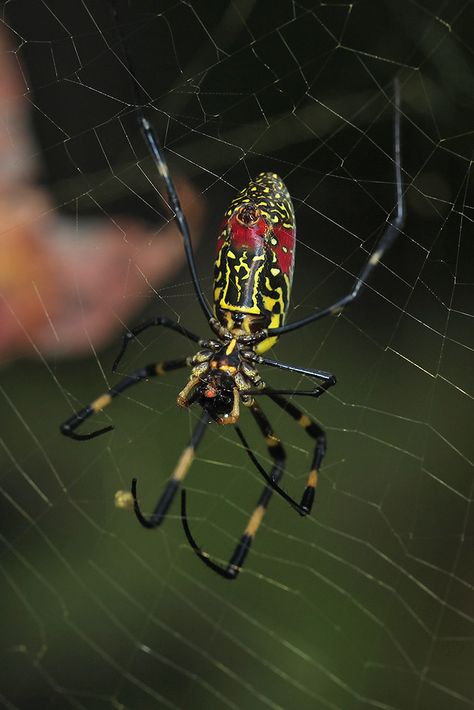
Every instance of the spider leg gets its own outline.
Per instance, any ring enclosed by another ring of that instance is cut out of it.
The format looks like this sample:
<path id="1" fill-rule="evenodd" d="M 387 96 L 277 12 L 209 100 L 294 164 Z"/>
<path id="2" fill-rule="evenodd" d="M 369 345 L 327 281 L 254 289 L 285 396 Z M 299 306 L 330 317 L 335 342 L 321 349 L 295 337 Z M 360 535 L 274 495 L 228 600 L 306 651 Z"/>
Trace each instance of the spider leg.
<path id="1" fill-rule="evenodd" d="M 189 444 L 183 451 L 176 465 L 172 475 L 168 481 L 162 494 L 152 514 L 148 517 L 144 516 L 139 505 L 137 495 L 137 479 L 133 477 L 131 488 L 134 504 L 134 511 L 137 518 L 143 527 L 150 529 L 157 527 L 162 523 L 169 508 L 180 485 L 187 473 L 195 456 L 195 452 L 203 437 L 209 422 L 209 415 L 203 410 L 200 420 L 194 430 Z"/>
<path id="2" fill-rule="evenodd" d="M 309 417 L 299 408 L 285 398 L 274 392 L 269 391 L 269 396 L 275 403 L 295 420 L 315 442 L 315 448 L 311 466 L 306 485 L 298 509 L 304 515 L 310 514 L 314 502 L 316 485 L 317 486 L 319 471 L 327 449 L 327 443 L 325 431 L 314 419 Z"/>
<path id="3" fill-rule="evenodd" d="M 188 358 L 182 358 L 158 363 L 152 363 L 130 374 L 125 377 L 113 387 L 93 401 L 90 405 L 77 412 L 63 423 L 60 427 L 61 434 L 79 441 L 93 439 L 112 430 L 114 426 L 108 426 L 98 430 L 89 433 L 79 434 L 74 431 L 87 419 L 99 412 L 109 405 L 114 398 L 125 390 L 148 378 L 160 376 L 170 371 L 182 368 L 188 365 Z"/>
<path id="4" fill-rule="evenodd" d="M 329 372 L 314 369 L 310 369 L 292 365 L 278 361 L 261 357 L 252 352 L 245 352 L 245 358 L 253 362 L 270 366 L 322 380 L 322 384 L 310 390 L 300 390 L 288 389 L 274 390 L 273 388 L 265 387 L 253 390 L 252 389 L 246 390 L 246 394 L 253 396 L 265 394 L 296 394 L 317 397 L 321 396 L 322 394 L 337 383 L 335 375 Z"/>
<path id="5" fill-rule="evenodd" d="M 154 316 L 133 329 L 126 332 L 123 336 L 121 348 L 112 366 L 112 372 L 116 372 L 119 364 L 123 357 L 130 342 L 147 329 L 156 326 L 161 326 L 179 333 L 193 342 L 200 343 L 200 337 L 187 329 L 177 322 L 162 316 Z"/>
<path id="6" fill-rule="evenodd" d="M 180 200 L 166 162 L 163 151 L 153 127 L 145 116 L 141 107 L 149 99 L 144 94 L 144 90 L 137 80 L 136 75 L 122 30 L 117 5 L 114 0 L 108 0 L 115 20 L 115 24 L 125 59 L 125 66 L 130 79 L 135 99 L 135 109 L 138 124 L 156 167 L 166 186 L 170 208 L 174 212 L 183 241 L 188 266 L 198 300 L 207 320 L 212 319 L 212 312 L 202 290 L 197 272 L 189 228 Z"/>
<path id="7" fill-rule="evenodd" d="M 256 506 L 238 543 L 228 563 L 225 567 L 213 561 L 206 552 L 201 549 L 195 540 L 190 529 L 187 516 L 186 492 L 183 488 L 181 495 L 181 509 L 182 523 L 187 540 L 198 557 L 212 570 L 226 579 L 232 580 L 236 579 L 244 564 L 254 538 L 262 521 L 273 493 L 272 487 L 265 486 L 257 502 Z M 282 477 L 284 469 L 285 453 L 281 444 L 278 451 L 278 457 L 275 456 L 275 463 L 272 469 L 271 478 L 272 486 Z"/>
<path id="8" fill-rule="evenodd" d="M 327 388 L 336 384 L 336 377 L 331 373 L 325 371 L 314 369 L 310 369 L 288 364 L 283 362 L 262 357 L 250 352 L 246 352 L 245 355 L 246 359 L 250 360 L 255 363 L 262 364 L 296 373 L 302 374 L 322 380 L 327 384 Z"/>
<path id="9" fill-rule="evenodd" d="M 302 515 L 305 515 L 300 509 L 299 504 L 280 487 L 265 470 L 256 457 L 251 449 L 249 444 L 241 429 L 236 426 L 235 429 L 249 457 L 259 472 L 266 481 L 268 485 L 293 507 L 298 512 Z"/>
<path id="10" fill-rule="evenodd" d="M 143 114 L 143 112 L 138 107 L 137 112 L 137 119 L 141 128 L 142 134 L 152 155 L 155 164 L 161 177 L 165 183 L 170 206 L 176 217 L 183 240 L 184 248 L 189 269 L 192 278 L 195 291 L 202 310 L 208 321 L 212 318 L 212 312 L 199 282 L 188 224 L 183 210 L 173 181 L 156 134 L 153 127 Z"/>
<path id="11" fill-rule="evenodd" d="M 247 453 L 257 469 L 271 487 L 295 509 L 303 516 L 308 515 L 311 511 L 314 501 L 316 487 L 318 480 L 319 470 L 326 452 L 326 436 L 324 431 L 318 423 L 305 414 L 297 407 L 280 395 L 280 391 L 267 388 L 266 394 L 280 407 L 292 417 L 316 442 L 312 463 L 306 486 L 299 504 L 274 481 L 272 475 L 267 473 L 250 448 L 248 443 L 240 429 L 236 427 L 236 431 Z M 251 410 L 265 437 L 270 455 L 275 459 L 274 450 L 279 444 L 279 440 L 275 438 L 268 420 L 260 408 L 252 407 Z"/>
<path id="12" fill-rule="evenodd" d="M 374 251 L 358 275 L 350 293 L 341 298 L 330 306 L 302 319 L 277 328 L 271 328 L 267 330 L 268 337 L 279 336 L 305 326 L 312 322 L 330 315 L 337 314 L 358 297 L 363 286 L 385 253 L 390 247 L 403 228 L 405 221 L 405 200 L 402 187 L 401 168 L 400 108 L 400 88 L 398 78 L 395 78 L 393 84 L 394 121 L 393 128 L 393 158 L 396 188 L 396 212 L 392 222 L 388 223 Z"/>

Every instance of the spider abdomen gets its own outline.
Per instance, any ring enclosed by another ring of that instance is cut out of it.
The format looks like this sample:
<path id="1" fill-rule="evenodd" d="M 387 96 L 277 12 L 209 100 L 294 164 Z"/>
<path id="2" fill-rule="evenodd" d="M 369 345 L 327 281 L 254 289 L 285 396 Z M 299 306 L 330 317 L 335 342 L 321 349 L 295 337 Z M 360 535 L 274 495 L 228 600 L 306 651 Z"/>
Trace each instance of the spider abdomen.
<path id="1" fill-rule="evenodd" d="M 239 330 L 252 334 L 268 327 L 274 328 L 283 325 L 289 304 L 294 265 L 295 239 L 295 224 L 294 211 L 290 195 L 282 180 L 274 173 L 260 173 L 232 202 L 225 216 L 225 220 L 217 245 L 214 279 L 214 312 L 220 323 L 231 331 Z M 265 339 L 255 350 L 259 353 L 266 352 L 278 339 L 273 337 Z"/>

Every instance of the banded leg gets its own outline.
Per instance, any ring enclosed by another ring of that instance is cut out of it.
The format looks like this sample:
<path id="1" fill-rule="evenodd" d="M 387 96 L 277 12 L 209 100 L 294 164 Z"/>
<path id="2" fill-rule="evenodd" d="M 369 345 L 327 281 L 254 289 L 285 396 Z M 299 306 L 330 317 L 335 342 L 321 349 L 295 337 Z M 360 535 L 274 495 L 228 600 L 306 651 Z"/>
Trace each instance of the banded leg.
<path id="1" fill-rule="evenodd" d="M 273 494 L 273 488 L 284 474 L 285 452 L 279 440 L 275 435 L 268 420 L 258 405 L 253 403 L 251 410 L 267 442 L 270 454 L 275 462 L 268 480 L 270 484 L 264 488 L 257 502 L 256 506 L 240 539 L 226 567 L 220 565 L 212 560 L 206 552 L 202 551 L 191 533 L 187 518 L 186 497 L 186 491 L 182 489 L 181 506 L 181 511 L 183 527 L 189 544 L 197 555 L 208 567 L 221 576 L 230 580 L 236 579 L 245 561 L 254 538 L 262 521 Z M 236 427 L 237 431 L 241 434 L 240 429 Z"/>
<path id="2" fill-rule="evenodd" d="M 267 336 L 281 335 L 298 329 L 329 315 L 335 315 L 339 313 L 348 305 L 357 299 L 375 268 L 403 229 L 405 221 L 406 208 L 401 173 L 401 147 L 400 124 L 400 89 L 398 77 L 394 77 L 393 86 L 393 101 L 394 109 L 393 132 L 393 158 L 396 200 L 394 219 L 389 221 L 372 254 L 359 273 L 350 292 L 331 305 L 305 318 L 289 323 L 278 328 L 271 328 L 267 330 Z"/>
<path id="3" fill-rule="evenodd" d="M 326 435 L 323 429 L 316 421 L 309 417 L 291 402 L 278 394 L 269 392 L 269 396 L 274 402 L 297 422 L 316 443 L 311 466 L 310 472 L 308 476 L 307 483 L 298 508 L 302 515 L 308 515 L 311 511 L 314 501 L 315 495 L 315 491 L 318 481 L 320 467 L 326 453 L 327 447 Z"/>
<path id="4" fill-rule="evenodd" d="M 179 487 L 188 472 L 195 455 L 196 450 L 200 443 L 203 437 L 209 422 L 209 415 L 203 410 L 200 420 L 194 430 L 189 444 L 182 453 L 176 465 L 173 473 L 171 477 L 168 481 L 162 494 L 152 514 L 148 517 L 144 516 L 139 506 L 137 494 L 137 479 L 133 477 L 131 489 L 134 503 L 134 511 L 137 518 L 143 527 L 150 529 L 157 527 L 162 523 Z"/>
<path id="5" fill-rule="evenodd" d="M 300 503 L 296 501 L 273 481 L 272 476 L 267 473 L 254 454 L 240 429 L 236 426 L 236 431 L 247 453 L 261 475 L 273 489 L 304 517 L 311 512 L 314 501 L 320 467 L 326 452 L 326 436 L 322 427 L 304 413 L 297 407 L 280 395 L 278 391 L 267 388 L 265 393 L 280 407 L 290 415 L 316 442 L 310 473 Z M 271 454 L 271 438 L 263 431 Z"/>
<path id="6" fill-rule="evenodd" d="M 185 534 L 190 545 L 196 554 L 208 567 L 221 576 L 227 579 L 232 580 L 236 579 L 243 566 L 251 546 L 253 540 L 262 521 L 271 498 L 273 494 L 272 488 L 266 486 L 258 499 L 257 504 L 239 541 L 226 567 L 224 567 L 213 561 L 206 552 L 202 551 L 191 533 L 187 517 L 186 496 L 186 492 L 183 488 L 181 495 L 181 510 L 182 522 Z M 275 481 L 279 480 L 283 472 L 282 468 L 277 476 L 275 477 Z"/>
<path id="7" fill-rule="evenodd" d="M 137 121 L 150 154 L 159 173 L 165 184 L 169 201 L 169 205 L 175 214 L 179 230 L 183 239 L 184 249 L 195 292 L 202 310 L 207 320 L 212 319 L 212 311 L 202 290 L 197 272 L 189 228 L 186 217 L 182 208 L 177 191 L 167 165 L 163 150 L 153 127 L 145 116 L 141 107 L 149 102 L 149 98 L 136 78 L 136 74 L 121 27 L 121 23 L 117 6 L 115 0 L 109 0 L 109 4 L 113 13 L 116 27 L 125 59 L 125 67 L 128 72 L 135 98 Z"/>
<path id="8" fill-rule="evenodd" d="M 93 415 L 101 411 L 111 403 L 114 398 L 125 390 L 148 378 L 160 376 L 170 371 L 182 368 L 188 365 L 188 358 L 181 358 L 160 363 L 152 363 L 124 377 L 119 383 L 97 398 L 92 403 L 75 414 L 64 422 L 60 427 L 61 433 L 66 436 L 79 441 L 93 439 L 114 429 L 114 426 L 108 426 L 98 430 L 80 435 L 74 431 L 87 419 Z"/>
<path id="9" fill-rule="evenodd" d="M 265 439 L 269 454 L 274 463 L 270 476 L 271 480 L 282 477 L 275 474 L 279 470 L 283 471 L 286 455 L 280 440 L 276 435 L 267 417 L 258 404 L 254 401 L 250 407 L 250 410 L 259 428 Z"/>
<path id="10" fill-rule="evenodd" d="M 187 329 L 177 322 L 162 316 L 156 316 L 147 320 L 135 328 L 125 333 L 123 337 L 121 348 L 112 366 L 112 372 L 116 372 L 118 366 L 124 355 L 129 343 L 148 328 L 156 326 L 161 326 L 175 331 L 196 343 L 200 343 L 200 337 Z"/>

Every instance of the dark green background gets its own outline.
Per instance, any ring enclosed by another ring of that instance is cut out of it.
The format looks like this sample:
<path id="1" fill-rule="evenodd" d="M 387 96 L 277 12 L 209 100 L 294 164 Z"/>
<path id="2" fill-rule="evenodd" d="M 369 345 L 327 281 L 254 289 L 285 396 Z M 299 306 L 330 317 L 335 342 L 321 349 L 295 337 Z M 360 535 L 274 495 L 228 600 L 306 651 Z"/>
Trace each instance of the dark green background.
<path id="1" fill-rule="evenodd" d="M 286 181 L 295 202 L 299 239 L 291 319 L 326 305 L 349 288 L 394 206 L 390 94 L 392 77 L 398 72 L 402 86 L 403 172 L 408 214 L 405 230 L 359 302 L 338 319 L 323 321 L 284 339 L 274 351 L 281 359 L 336 372 L 339 383 L 329 396 L 302 405 L 327 428 L 329 446 L 313 516 L 303 521 L 280 499 L 274 500 L 240 579 L 231 584 L 215 576 L 196 559 L 185 542 L 176 506 L 162 530 L 147 534 L 131 516 L 113 508 L 113 495 L 137 474 L 144 509 L 153 506 L 198 415 L 178 410 L 174 403 L 183 375 L 143 385 L 99 419 L 115 423 L 115 433 L 83 445 L 59 437 L 57 424 L 104 389 L 100 363 L 108 374 L 118 345 L 84 360 L 19 361 L 2 371 L 2 437 L 12 454 L 2 461 L 3 701 L 8 708 L 333 708 L 462 709 L 472 706 L 472 420 L 473 369 L 472 292 L 473 257 L 471 159 L 474 144 L 472 2 L 244 2 L 233 2 L 123 2 L 122 20 L 138 75 L 151 100 L 148 115 L 165 139 L 172 171 L 185 173 L 203 193 L 211 214 L 197 261 L 208 293 L 215 234 L 228 200 L 259 170 L 276 170 Z M 59 211 L 85 219 L 94 214 L 131 212 L 161 225 L 163 204 L 136 167 L 136 161 L 154 174 L 126 101 L 132 100 L 125 71 L 107 47 L 118 41 L 107 3 L 5 2 L 3 15 L 17 34 L 14 45 L 29 74 L 34 121 L 44 155 L 44 181 L 55 192 Z M 227 559 L 262 486 L 231 430 L 211 428 L 187 482 L 192 528 L 201 544 L 216 558 Z M 303 489 L 311 455 L 311 443 L 276 409 L 266 406 L 289 451 L 286 487 L 295 497 Z M 149 313 L 180 314 L 184 324 L 207 332 L 184 269 L 174 288 L 163 288 L 159 302 L 150 300 Z M 129 368 L 184 352 L 180 337 L 157 332 L 143 338 L 126 363 Z M 244 429 L 266 463 L 266 452 L 246 417 Z M 145 210 L 132 191 L 145 195 L 155 208 Z M 272 383 L 289 381 L 274 371 L 264 374 Z M 35 493 L 26 476 L 49 498 L 50 506 Z"/>

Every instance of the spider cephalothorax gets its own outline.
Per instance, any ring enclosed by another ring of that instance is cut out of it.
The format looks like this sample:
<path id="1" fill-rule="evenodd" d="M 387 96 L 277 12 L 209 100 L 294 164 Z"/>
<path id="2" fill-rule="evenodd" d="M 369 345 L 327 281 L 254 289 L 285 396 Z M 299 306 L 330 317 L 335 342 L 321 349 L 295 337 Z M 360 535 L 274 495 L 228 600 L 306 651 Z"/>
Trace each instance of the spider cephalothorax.
<path id="1" fill-rule="evenodd" d="M 220 424 L 236 424 L 240 414 L 240 402 L 248 407 L 252 405 L 254 399 L 249 392 L 262 389 L 265 385 L 253 364 L 258 358 L 253 350 L 249 349 L 247 334 L 241 334 L 243 342 L 237 337 L 229 337 L 228 342 L 212 341 L 204 341 L 206 347 L 189 360 L 192 367 L 189 381 L 177 397 L 177 404 L 185 407 L 197 402 L 207 411 L 212 419 Z"/>
<path id="2" fill-rule="evenodd" d="M 195 542 L 187 522 L 185 490 L 182 490 L 181 513 L 185 533 L 192 548 L 206 565 L 227 579 L 236 579 L 275 490 L 303 516 L 310 512 L 314 501 L 319 469 L 326 451 L 326 436 L 321 426 L 283 395 L 318 397 L 337 382 L 330 372 L 300 367 L 265 358 L 261 355 L 275 344 L 281 335 L 303 327 L 314 321 L 339 312 L 358 297 L 364 283 L 403 227 L 405 215 L 400 163 L 400 131 L 399 86 L 395 80 L 394 160 L 396 191 L 396 209 L 393 221 L 389 221 L 372 255 L 360 271 L 350 292 L 328 307 L 314 312 L 304 318 L 285 324 L 293 275 L 295 240 L 295 216 L 289 192 L 279 176 L 270 172 L 261 173 L 244 188 L 230 204 L 218 239 L 215 266 L 212 311 L 199 283 L 188 226 L 176 190 L 155 132 L 141 109 L 137 108 L 138 123 L 159 173 L 165 183 L 170 204 L 178 223 L 197 300 L 217 340 L 204 340 L 177 322 L 161 316 L 154 317 L 124 335 L 122 347 L 113 367 L 114 373 L 129 343 L 149 327 L 159 326 L 175 331 L 198 345 L 200 349 L 195 355 L 147 365 L 125 377 L 116 385 L 64 422 L 60 429 L 63 434 L 78 440 L 91 439 L 111 430 L 111 425 L 84 435 L 75 431 L 85 419 L 102 410 L 120 393 L 139 382 L 185 367 L 192 367 L 189 381 L 177 397 L 180 406 L 201 405 L 202 412 L 188 445 L 183 451 L 153 512 L 145 517 L 138 504 L 136 479 L 132 479 L 131 496 L 119 495 L 120 505 L 131 500 L 138 520 L 145 528 L 154 528 L 162 523 L 178 489 L 187 473 L 210 420 L 222 424 L 237 424 L 240 402 L 247 407 L 263 435 L 273 464 L 269 475 L 261 466 L 239 428 L 235 427 L 242 444 L 265 481 L 265 486 L 245 529 L 227 565 L 223 566 L 213 561 Z M 268 419 L 256 400 L 257 396 L 267 396 L 307 432 L 314 442 L 314 451 L 309 472 L 300 502 L 295 501 L 278 484 L 284 472 L 285 452 Z M 260 363 L 311 377 L 310 389 L 273 389 L 265 385 L 256 369 Z M 147 104 L 130 66 L 137 107 Z M 125 57 L 130 64 L 124 40 L 121 36 Z"/>

